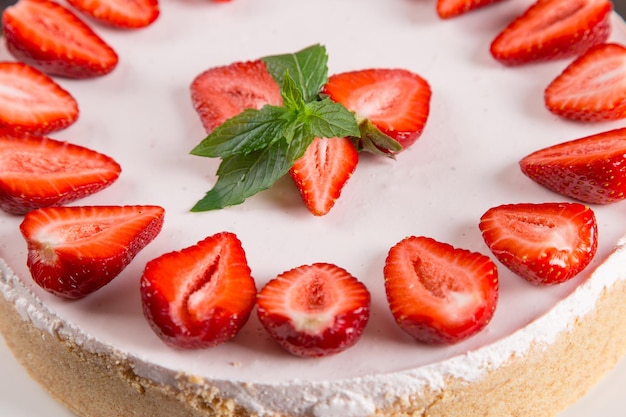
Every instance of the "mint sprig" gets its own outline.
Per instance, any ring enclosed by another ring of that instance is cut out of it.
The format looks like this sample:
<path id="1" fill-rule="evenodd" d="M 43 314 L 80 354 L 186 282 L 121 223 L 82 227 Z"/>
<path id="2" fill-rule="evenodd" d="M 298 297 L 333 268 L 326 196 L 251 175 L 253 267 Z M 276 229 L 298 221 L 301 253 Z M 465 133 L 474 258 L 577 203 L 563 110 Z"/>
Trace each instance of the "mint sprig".
<path id="1" fill-rule="evenodd" d="M 341 105 L 321 96 L 319 92 L 328 79 L 327 51 L 323 45 L 314 45 L 295 53 L 262 58 L 270 73 L 279 85 L 283 101 L 283 106 L 267 105 L 258 110 L 249 109 L 228 120 L 214 130 L 190 152 L 195 155 L 222 159 L 217 171 L 218 181 L 191 210 L 196 211 L 208 211 L 242 203 L 249 197 L 272 186 L 277 180 L 287 173 L 297 159 L 301 157 L 312 141 L 317 137 L 329 138 L 351 136 L 359 138 L 360 134 L 354 114 Z"/>

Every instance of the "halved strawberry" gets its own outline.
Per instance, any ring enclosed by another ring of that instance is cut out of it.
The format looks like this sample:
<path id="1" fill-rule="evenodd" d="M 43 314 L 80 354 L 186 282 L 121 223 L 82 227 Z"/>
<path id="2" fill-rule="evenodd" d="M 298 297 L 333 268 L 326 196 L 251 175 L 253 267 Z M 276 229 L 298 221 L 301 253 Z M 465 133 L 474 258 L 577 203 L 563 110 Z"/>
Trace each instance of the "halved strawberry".
<path id="1" fill-rule="evenodd" d="M 597 247 L 597 226 L 595 216 L 591 209 L 579 203 L 519 203 L 499 206 L 490 209 L 481 217 L 480 226 L 484 240 L 498 260 L 515 273 L 532 283 L 537 285 L 556 284 L 569 280 L 585 268 L 595 255 Z"/>
<path id="2" fill-rule="evenodd" d="M 384 134 L 392 138 L 399 143 L 402 149 L 406 149 L 416 141 L 422 133 L 428 118 L 430 107 L 431 90 L 427 81 L 415 73 L 402 69 L 366 69 L 332 75 L 322 89 L 322 93 L 327 95 L 333 100 L 342 104 L 349 110 L 355 113 L 362 132 L 362 140 L 374 136 L 367 131 L 373 126 L 368 125 L 368 121 Z M 363 142 L 362 146 L 365 150 L 370 148 L 369 144 Z M 373 146 L 382 147 L 374 140 Z"/>
<path id="3" fill-rule="evenodd" d="M 87 78 L 100 76 L 110 72 L 117 66 L 118 58 L 114 50 L 70 10 L 59 4 L 50 0 L 19 0 L 16 4 L 7 8 L 2 15 L 2 27 L 6 40 L 7 49 L 16 59 L 32 66 L 47 74 L 75 78 Z"/>
<path id="4" fill-rule="evenodd" d="M 475 9 L 483 7 L 502 0 L 438 0 L 436 8 L 439 16 L 444 19 L 455 17 L 463 14 Z"/>
<path id="5" fill-rule="evenodd" d="M 311 265 L 305 265 L 286 271 L 267 283 L 258 294 L 257 305 L 258 316 L 262 324 L 272 337 L 285 349 L 296 356 L 313 357 L 327 356 L 341 352 L 354 345 L 360 338 L 369 319 L 370 307 L 370 294 L 365 286 L 345 270 L 335 265 L 326 263 L 316 263 Z"/>
<path id="6" fill-rule="evenodd" d="M 611 0 L 538 0 L 520 16 L 512 21 L 493 41 L 490 48 L 491 53 L 496 60 L 508 65 L 518 65 L 530 62 L 544 61 L 580 55 L 593 46 L 605 42 L 610 34 L 610 19 L 612 8 Z"/>
<path id="7" fill-rule="evenodd" d="M 16 62 L 0 62 L 0 109 L 0 128 L 12 130 L 16 132 L 25 132 L 37 134 L 45 134 L 68 127 L 77 120 L 79 113 L 78 104 L 71 94 L 58 85 L 55 81 L 38 70 L 25 64 Z"/>
<path id="8" fill-rule="evenodd" d="M 198 75 L 191 84 L 191 97 L 193 106 L 199 115 L 206 132 L 209 133 L 223 122 L 249 108 L 259 109 L 267 104 L 276 105 L 282 105 L 282 98 L 279 87 L 267 70 L 265 63 L 260 60 L 245 62 L 238 62 L 225 66 L 212 68 Z"/>
<path id="9" fill-rule="evenodd" d="M 349 138 L 316 138 L 307 149 L 304 155 L 295 162 L 290 171 L 291 176 L 298 188 L 302 198 L 310 212 L 317 216 L 326 215 L 340 196 L 343 188 L 356 168 L 358 161 L 358 152 Z"/>
<path id="10" fill-rule="evenodd" d="M 157 206 L 85 206 L 83 207 L 51 207 L 34 210 L 26 214 L 20 226 L 20 230 L 27 243 L 28 249 L 27 265 L 35 282 L 45 290 L 64 298 L 77 299 L 85 296 L 101 288 L 115 278 L 132 260 L 142 249 L 156 237 L 162 228 L 164 217 L 164 209 Z"/>
<path id="11" fill-rule="evenodd" d="M 537 151 L 523 158 L 520 162 L 520 167 L 523 173 L 536 182 L 560 194 L 591 204 L 607 204 L 626 199 L 626 128 L 621 128 L 554 145 Z"/>
<path id="12" fill-rule="evenodd" d="M 160 12 L 158 0 L 68 0 L 69 4 L 78 10 L 103 23 L 116 27 L 128 29 L 141 28 L 148 26 L 158 18 Z"/>
<path id="13" fill-rule="evenodd" d="M 178 251 L 165 254 L 149 262 L 146 266 L 141 279 L 140 289 L 145 317 L 156 334 L 169 346 L 184 348 L 200 348 L 218 345 L 234 337 L 247 321 L 256 299 L 256 288 L 240 241 L 233 233 L 223 232 L 206 238 L 194 245 Z"/>
<path id="14" fill-rule="evenodd" d="M 384 269 L 386 295 L 393 315 L 400 328 L 418 341 L 431 344 L 452 344 L 465 339 L 477 333 L 488 324 L 495 311 L 499 291 L 497 266 L 487 257 L 479 253 L 457 248 L 430 238 L 410 236 L 401 241 L 390 249 Z"/>
<path id="15" fill-rule="evenodd" d="M 571 63 L 545 90 L 545 105 L 553 113 L 568 119 L 591 122 L 622 119 L 626 116 L 626 47 L 616 44 L 602 44 L 592 48 Z"/>
<path id="16" fill-rule="evenodd" d="M 0 209 L 12 214 L 23 214 L 36 208 L 63 205 L 99 191 L 111 185 L 120 176 L 121 168 L 112 158 L 87 148 L 49 138 L 24 134 L 20 135 L 0 130 Z"/>

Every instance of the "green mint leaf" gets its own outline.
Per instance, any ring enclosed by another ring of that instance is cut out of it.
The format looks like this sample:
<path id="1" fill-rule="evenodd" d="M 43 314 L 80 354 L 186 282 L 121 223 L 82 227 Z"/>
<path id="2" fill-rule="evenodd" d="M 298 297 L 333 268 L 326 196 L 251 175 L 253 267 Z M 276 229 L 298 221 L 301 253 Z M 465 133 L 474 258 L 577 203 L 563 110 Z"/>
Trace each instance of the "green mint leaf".
<path id="1" fill-rule="evenodd" d="M 299 124 L 295 130 L 294 128 L 295 133 L 293 138 L 287 150 L 287 160 L 290 161 L 290 166 L 293 166 L 296 160 L 303 156 L 308 147 L 312 143 L 316 136 L 311 133 L 308 129 L 306 125 Z"/>
<path id="2" fill-rule="evenodd" d="M 346 109 L 343 105 L 336 103 L 326 97 L 320 101 L 316 101 L 306 104 L 306 116 L 310 131 L 314 136 L 327 138 L 352 136 L 356 137 L 360 137 L 360 131 L 353 113 Z"/>
<path id="3" fill-rule="evenodd" d="M 298 86 L 295 81 L 290 75 L 288 71 L 286 71 L 283 77 L 283 81 L 280 89 L 284 107 L 296 111 L 303 111 L 305 103 L 302 92 Z"/>
<path id="4" fill-rule="evenodd" d="M 287 156 L 288 148 L 283 141 L 276 141 L 267 147 L 244 155 L 238 155 L 223 159 L 217 171 L 218 179 L 214 187 L 190 210 L 196 212 L 220 209 L 233 205 L 241 204 L 249 197 L 271 186 L 278 179 L 287 173 L 293 164 Z"/>
<path id="5" fill-rule="evenodd" d="M 271 56 L 262 58 L 273 78 L 282 86 L 284 76 L 287 72 L 294 80 L 302 92 L 303 98 L 306 103 L 316 99 L 322 86 L 326 83 L 328 71 L 327 65 L 328 59 L 326 49 L 323 45 L 316 44 L 295 53 Z"/>
<path id="6" fill-rule="evenodd" d="M 194 155 L 208 157 L 227 157 L 238 154 L 245 154 L 265 147 L 282 137 L 285 123 L 294 117 L 289 115 L 289 110 L 283 107 L 266 105 L 259 110 L 253 109 L 248 109 L 226 121 L 212 132 L 190 152 Z"/>

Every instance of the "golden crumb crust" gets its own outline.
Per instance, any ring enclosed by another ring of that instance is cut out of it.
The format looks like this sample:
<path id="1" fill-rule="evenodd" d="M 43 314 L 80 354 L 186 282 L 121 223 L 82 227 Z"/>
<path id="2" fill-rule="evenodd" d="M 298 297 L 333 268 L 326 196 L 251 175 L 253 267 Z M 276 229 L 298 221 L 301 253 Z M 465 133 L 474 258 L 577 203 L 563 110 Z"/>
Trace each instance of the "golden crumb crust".
<path id="1" fill-rule="evenodd" d="M 486 374 L 482 381 L 470 382 L 450 378 L 445 389 L 438 392 L 416 392 L 412 397 L 397 401 L 392 408 L 377 411 L 374 416 L 413 417 L 451 417 L 554 416 L 578 399 L 620 360 L 626 349 L 626 326 L 622 325 L 626 313 L 626 282 L 619 281 L 603 293 L 593 311 L 575 322 L 569 331 L 561 333 L 553 344 L 547 346 L 534 346 L 526 355 L 513 357 L 504 365 Z M 122 358 L 88 352 L 73 342 L 34 327 L 30 321 L 24 321 L 10 302 L 0 296 L 0 329 L 8 346 L 19 361 L 42 387 L 80 417 L 240 417 L 254 416 L 231 399 L 221 397 L 216 387 L 194 385 L 189 378 L 181 378 L 175 387 L 162 385 L 137 376 Z"/>

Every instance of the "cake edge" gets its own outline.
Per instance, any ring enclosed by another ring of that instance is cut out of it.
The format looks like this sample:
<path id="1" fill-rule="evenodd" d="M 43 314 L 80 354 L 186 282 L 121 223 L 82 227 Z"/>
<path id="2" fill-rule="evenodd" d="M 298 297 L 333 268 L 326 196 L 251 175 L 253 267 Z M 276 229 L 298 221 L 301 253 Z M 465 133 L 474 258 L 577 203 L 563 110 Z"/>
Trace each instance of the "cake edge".
<path id="1" fill-rule="evenodd" d="M 445 416 L 455 409 L 465 414 L 470 407 L 479 415 L 502 415 L 544 410 L 546 416 L 553 415 L 578 399 L 626 353 L 626 329 L 622 329 L 620 317 L 626 316 L 626 307 L 619 303 L 626 295 L 626 272 L 621 272 L 619 265 L 626 261 L 626 248 L 623 240 L 611 255 L 590 274 L 589 278 L 547 313 L 524 328 L 488 346 L 417 369 L 336 381 L 309 382 L 304 379 L 277 384 L 259 383 L 252 381 L 208 381 L 202 377 L 146 364 L 132 354 L 120 352 L 64 321 L 45 306 L 4 261 L 0 260 L 0 306 L 3 313 L 0 319 L 0 332 L 16 358 L 41 385 L 69 408 L 86 417 L 120 415 L 98 410 L 96 396 L 109 404 L 109 398 L 127 399 L 127 406 L 141 404 L 146 416 L 171 406 L 168 416 L 219 416 L 277 415 L 358 416 L 414 415 L 416 411 L 434 416 L 439 408 Z M 68 393 L 83 390 L 89 401 Z M 560 381 L 559 375 L 568 375 L 568 381 Z"/>

